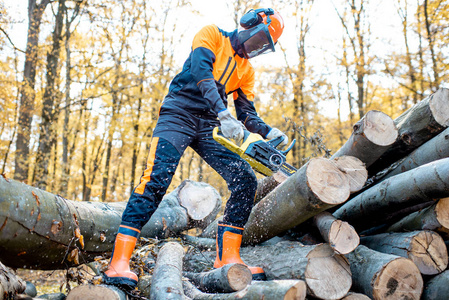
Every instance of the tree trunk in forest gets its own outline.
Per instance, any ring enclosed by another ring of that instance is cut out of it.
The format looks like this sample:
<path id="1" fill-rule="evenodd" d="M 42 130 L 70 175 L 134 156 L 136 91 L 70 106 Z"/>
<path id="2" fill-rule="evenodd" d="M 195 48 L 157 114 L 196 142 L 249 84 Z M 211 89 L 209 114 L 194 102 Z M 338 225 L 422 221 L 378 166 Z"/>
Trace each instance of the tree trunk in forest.
<path id="1" fill-rule="evenodd" d="M 251 300 L 268 299 L 291 300 L 302 300 L 306 299 L 306 291 L 307 287 L 304 281 L 300 280 L 272 280 L 270 281 L 256 281 L 239 292 L 218 294 L 207 294 L 202 292 L 195 288 L 195 286 L 188 281 L 183 281 L 183 285 L 185 294 L 192 299 L 201 300 L 225 300 L 242 299 Z"/>
<path id="2" fill-rule="evenodd" d="M 42 113 L 41 116 L 42 120 L 39 127 L 39 139 L 38 152 L 35 165 L 33 182 L 37 184 L 38 187 L 45 190 L 47 186 L 48 174 L 48 168 L 51 155 L 51 150 L 56 139 L 55 135 L 54 126 L 56 125 L 57 113 L 55 109 L 58 105 L 57 101 L 59 97 L 55 87 L 59 74 L 58 67 L 62 37 L 62 30 L 64 22 L 64 16 L 66 12 L 65 5 L 65 0 L 58 0 L 58 9 L 55 20 L 55 25 L 52 37 L 52 48 L 47 54 L 47 61 L 46 84 L 45 91 L 43 97 Z"/>
<path id="3" fill-rule="evenodd" d="M 121 221 L 121 217 L 127 202 L 115 203 L 85 202 L 67 200 L 61 197 L 15 181 L 0 177 L 0 260 L 8 263 L 10 267 L 37 269 L 63 269 L 68 266 L 73 266 L 91 261 L 97 256 L 102 255 L 112 250 L 114 239 Z M 176 235 L 181 231 L 200 224 L 206 226 L 208 221 L 215 218 L 220 206 L 221 196 L 208 184 L 185 181 L 171 193 L 166 195 L 148 223 L 142 228 L 141 236 L 153 238 L 157 236 L 165 238 L 170 235 Z M 215 200 L 205 201 L 204 206 L 212 204 L 209 208 L 210 216 L 205 213 L 206 208 L 202 207 L 202 214 L 195 214 L 195 205 L 190 205 L 186 208 L 182 206 L 189 202 L 189 199 L 206 198 L 206 195 Z M 206 220 L 198 220 L 201 216 Z"/>
<path id="4" fill-rule="evenodd" d="M 445 198 L 438 200 L 438 202 L 430 206 L 419 211 L 413 213 L 405 217 L 392 225 L 385 230 L 387 232 L 400 232 L 404 231 L 425 230 L 433 230 L 437 232 L 440 230 L 449 230 L 449 198 Z"/>
<path id="5" fill-rule="evenodd" d="M 399 136 L 396 142 L 372 165 L 368 169 L 369 174 L 374 175 L 405 156 L 444 130 L 449 124 L 449 89 L 441 88 L 433 94 L 419 102 L 395 119 L 394 122 L 397 127 Z"/>
<path id="6" fill-rule="evenodd" d="M 182 283 L 182 269 L 184 253 L 184 249 L 180 244 L 173 242 L 168 242 L 159 250 L 155 267 L 152 276 L 152 281 L 150 291 L 150 299 L 184 299 L 184 295 Z"/>
<path id="7" fill-rule="evenodd" d="M 299 279 L 303 280 L 307 283 L 309 295 L 322 299 L 340 299 L 348 293 L 352 283 L 350 270 L 347 262 L 342 255 L 337 254 L 326 244 L 307 246 L 297 242 L 280 242 L 274 245 L 264 246 L 244 247 L 239 250 L 243 261 L 249 265 L 258 266 L 263 268 L 268 280 L 279 279 Z M 190 253 L 186 255 L 184 262 L 186 270 L 200 272 L 205 269 L 212 266 L 215 256 L 215 251 L 199 253 Z"/>
<path id="8" fill-rule="evenodd" d="M 447 300 L 449 293 L 449 269 L 440 274 L 433 277 L 425 283 L 424 290 L 421 300 Z"/>
<path id="9" fill-rule="evenodd" d="M 367 236 L 361 237 L 360 243 L 371 249 L 381 252 L 395 255 L 411 259 L 423 275 L 434 275 L 440 273 L 445 270 L 448 264 L 448 254 L 443 239 L 436 233 L 432 231 L 412 231 L 414 232 L 398 233 L 385 233 L 372 236 Z"/>
<path id="10" fill-rule="evenodd" d="M 447 175 L 449 172 L 449 158 L 445 158 L 422 166 L 412 170 L 387 179 L 363 192 L 344 204 L 332 214 L 337 218 L 348 222 L 358 230 L 369 228 L 383 222 L 385 217 L 388 213 L 393 212 L 405 207 L 415 205 L 431 199 L 449 197 L 449 178 Z"/>
<path id="11" fill-rule="evenodd" d="M 118 288 L 114 286 L 108 285 L 94 285 L 88 284 L 90 285 L 81 285 L 77 286 L 70 291 L 67 295 L 66 300 L 85 300 L 89 299 L 102 300 L 128 300 L 128 298 L 125 293 L 125 292 Z"/>
<path id="12" fill-rule="evenodd" d="M 14 295 L 20 294 L 24 292 L 26 288 L 26 282 L 15 274 L 13 270 L 7 267 L 0 262 L 0 300 L 14 299 L 11 297 Z"/>
<path id="13" fill-rule="evenodd" d="M 203 292 L 212 293 L 229 293 L 242 290 L 248 285 L 251 284 L 252 278 L 252 274 L 248 267 L 242 264 L 227 264 L 220 268 L 209 271 L 199 273 L 189 272 L 184 272 L 183 275 L 189 279 L 197 288 Z"/>
<path id="14" fill-rule="evenodd" d="M 322 158 L 313 158 L 285 181 L 284 183 L 270 193 L 262 200 L 254 206 L 245 227 L 243 242 L 247 244 L 259 243 L 277 235 L 303 222 L 317 214 L 325 210 L 338 204 L 342 203 L 348 199 L 350 191 L 348 176 L 339 170 L 334 161 Z"/>
<path id="15" fill-rule="evenodd" d="M 322 212 L 314 217 L 313 220 L 315 225 L 319 230 L 323 238 L 331 247 L 335 251 L 340 254 L 346 254 L 353 251 L 359 244 L 360 239 L 359 236 L 352 226 L 346 222 L 337 219 L 328 212 Z"/>
<path id="16" fill-rule="evenodd" d="M 29 162 L 28 164 L 29 154 L 29 146 L 31 130 L 31 123 L 34 107 L 36 66 L 37 62 L 38 45 L 41 21 L 43 13 L 51 0 L 41 0 L 40 4 L 36 4 L 36 0 L 29 0 L 28 15 L 28 27 L 27 40 L 24 69 L 23 82 L 21 89 L 18 124 L 19 122 L 16 144 L 16 151 L 14 169 L 14 179 L 27 182 L 28 178 Z"/>
<path id="17" fill-rule="evenodd" d="M 423 280 L 421 274 L 415 264 L 409 259 L 372 250 L 360 244 L 355 251 L 345 255 L 348 259 L 352 275 L 353 283 L 352 288 L 356 291 L 360 292 L 370 297 L 375 300 L 412 299 L 419 300 L 423 289 Z"/>
<path id="18" fill-rule="evenodd" d="M 373 110 L 366 113 L 353 127 L 353 131 L 350 137 L 344 145 L 331 157 L 332 159 L 343 156 L 352 156 L 359 159 L 368 167 L 378 159 L 388 148 L 392 144 L 396 141 L 398 134 L 397 129 L 392 119 L 387 115 L 379 111 Z"/>

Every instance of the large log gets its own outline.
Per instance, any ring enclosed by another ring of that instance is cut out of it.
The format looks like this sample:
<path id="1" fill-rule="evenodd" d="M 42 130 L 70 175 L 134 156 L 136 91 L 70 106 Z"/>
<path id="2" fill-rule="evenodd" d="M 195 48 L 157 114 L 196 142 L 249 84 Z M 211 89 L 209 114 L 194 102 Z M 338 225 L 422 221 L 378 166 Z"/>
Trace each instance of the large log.
<path id="1" fill-rule="evenodd" d="M 414 262 L 422 274 L 427 275 L 434 275 L 440 273 L 445 270 L 448 264 L 448 253 L 443 239 L 436 233 L 432 231 L 412 231 L 414 232 L 396 233 L 385 233 L 372 236 L 366 236 L 361 238 L 361 243 L 371 249 L 381 252 L 409 258 Z"/>
<path id="2" fill-rule="evenodd" d="M 432 230 L 437 232 L 442 231 L 447 231 L 449 228 L 449 198 L 444 198 L 439 200 L 432 205 L 421 210 L 415 212 L 403 218 L 386 229 L 386 232 L 415 231 L 413 230 Z"/>
<path id="3" fill-rule="evenodd" d="M 353 156 L 359 159 L 368 167 L 375 161 L 396 141 L 398 134 L 397 129 L 392 119 L 387 115 L 379 111 L 373 110 L 366 113 L 353 127 L 353 131 L 350 137 L 344 145 L 331 157 L 332 159 L 344 156 Z"/>
<path id="4" fill-rule="evenodd" d="M 407 155 L 421 145 L 444 130 L 449 124 L 449 90 L 445 88 L 441 88 L 433 94 L 419 102 L 395 119 L 394 122 L 398 130 L 399 137 L 379 159 L 368 168 L 369 174 L 373 175 L 382 170 Z"/>
<path id="5" fill-rule="evenodd" d="M 182 284 L 182 269 L 184 253 L 184 249 L 179 243 L 173 242 L 167 242 L 159 251 L 157 257 L 156 265 L 154 269 L 152 279 L 150 291 L 150 299 L 184 299 L 184 296 Z"/>
<path id="6" fill-rule="evenodd" d="M 114 239 L 121 221 L 121 216 L 127 202 L 114 203 L 84 202 L 67 200 L 61 197 L 7 178 L 0 176 L 0 259 L 15 268 L 62 269 L 91 261 L 97 256 L 102 255 L 112 250 Z M 214 201 L 205 201 L 205 206 L 212 203 L 209 210 L 212 216 L 207 216 L 206 226 L 217 214 L 221 199 L 218 193 L 211 187 L 205 184 L 186 181 L 165 197 L 160 206 L 141 233 L 142 237 L 166 236 L 175 234 L 203 222 L 192 218 L 193 213 L 189 213 L 187 209 L 180 205 L 180 197 L 195 199 L 199 194 L 203 197 L 210 196 Z"/>
<path id="7" fill-rule="evenodd" d="M 344 204 L 337 210 L 333 214 L 336 218 L 347 221 L 359 231 L 379 224 L 383 222 L 386 215 L 405 207 L 421 203 L 437 198 L 449 197 L 449 158 L 445 158 L 422 166 L 401 174 L 391 177 L 361 193 Z"/>
<path id="8" fill-rule="evenodd" d="M 353 289 L 366 295 L 376 300 L 409 299 L 414 299 L 419 300 L 423 289 L 423 280 L 421 274 L 415 264 L 409 259 L 379 252 L 370 249 L 365 246 L 361 245 L 354 251 L 344 256 L 348 258 L 353 280 Z"/>
<path id="9" fill-rule="evenodd" d="M 183 275 L 189 279 L 201 291 L 209 293 L 229 293 L 241 290 L 251 283 L 252 279 L 252 274 L 248 267 L 242 264 L 229 264 L 220 268 L 209 271 L 199 273 L 189 272 L 184 272 Z"/>
<path id="10" fill-rule="evenodd" d="M 447 270 L 435 276 L 425 283 L 424 290 L 421 300 L 447 300 L 449 295 L 449 270 Z"/>
<path id="11" fill-rule="evenodd" d="M 331 246 L 333 250 L 340 254 L 346 254 L 353 251 L 359 244 L 359 236 L 352 226 L 346 222 L 336 219 L 333 215 L 328 212 L 322 212 L 313 218 L 315 226 L 319 229 L 321 235 L 326 242 Z"/>
<path id="12" fill-rule="evenodd" d="M 108 285 L 94 285 L 88 284 L 90 285 L 81 285 L 77 286 L 70 291 L 67 295 L 67 300 L 84 300 L 88 299 L 105 300 L 126 300 L 128 299 L 125 292 L 116 287 Z"/>
<path id="13" fill-rule="evenodd" d="M 0 262 L 0 300 L 7 299 L 13 299 L 14 295 L 20 294 L 24 292 L 26 288 L 26 283 L 24 280 L 17 276 L 15 272 L 11 269 Z"/>
<path id="14" fill-rule="evenodd" d="M 244 289 L 238 292 L 223 294 L 211 294 L 203 293 L 195 288 L 190 282 L 184 280 L 183 284 L 185 293 L 189 298 L 197 300 L 229 300 L 234 299 L 257 300 L 263 299 L 296 300 L 304 300 L 306 296 L 306 290 L 307 288 L 305 282 L 301 280 L 273 280 L 271 281 L 255 281 Z"/>
<path id="15" fill-rule="evenodd" d="M 252 244 L 261 242 L 277 235 L 303 222 L 317 214 L 329 208 L 342 203 L 348 199 L 350 192 L 348 176 L 340 171 L 334 161 L 323 158 L 313 158 L 279 186 L 271 192 L 262 200 L 253 207 L 248 221 L 246 224 L 243 239 L 244 244 Z"/>
<path id="16" fill-rule="evenodd" d="M 305 281 L 308 287 L 308 294 L 320 299 L 339 299 L 347 294 L 351 286 L 352 280 L 348 264 L 342 255 L 336 254 L 328 244 L 322 244 L 310 246 L 306 246 L 296 242 L 280 242 L 273 245 L 264 246 L 244 247 L 240 249 L 242 259 L 249 265 L 259 266 L 263 268 L 268 280 L 283 279 L 300 279 Z M 185 258 L 185 266 L 186 270 L 198 272 L 212 267 L 215 255 L 214 251 L 198 253 L 188 253 Z"/>

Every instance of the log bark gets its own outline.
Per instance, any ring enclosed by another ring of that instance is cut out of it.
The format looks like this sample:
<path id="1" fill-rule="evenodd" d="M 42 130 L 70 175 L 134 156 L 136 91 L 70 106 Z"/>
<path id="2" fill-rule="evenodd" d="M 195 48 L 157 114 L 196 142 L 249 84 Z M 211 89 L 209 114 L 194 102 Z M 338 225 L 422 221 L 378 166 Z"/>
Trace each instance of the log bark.
<path id="1" fill-rule="evenodd" d="M 268 280 L 287 279 L 300 279 L 305 281 L 308 287 L 308 295 L 321 299 L 339 299 L 345 296 L 348 292 L 351 286 L 352 280 L 348 264 L 342 255 L 336 254 L 328 244 L 322 244 L 310 246 L 305 246 L 297 242 L 280 242 L 274 245 L 264 246 L 244 247 L 239 250 L 243 261 L 249 265 L 258 266 L 263 268 Z M 215 255 L 214 251 L 199 253 L 187 253 L 185 260 L 185 266 L 186 270 L 198 272 L 213 266 Z"/>
<path id="2" fill-rule="evenodd" d="M 343 156 L 334 158 L 338 168 L 344 173 L 348 176 L 350 187 L 350 193 L 355 193 L 363 188 L 368 177 L 368 173 L 364 164 L 361 160 L 355 157 L 351 156 Z"/>
<path id="3" fill-rule="evenodd" d="M 398 134 L 397 129 L 392 119 L 387 115 L 379 111 L 373 110 L 366 113 L 353 127 L 353 131 L 348 141 L 330 158 L 334 159 L 343 156 L 353 156 L 359 159 L 368 167 L 374 162 L 396 141 Z"/>
<path id="4" fill-rule="evenodd" d="M 252 274 L 248 267 L 242 264 L 229 264 L 220 268 L 209 271 L 199 273 L 189 272 L 184 272 L 183 275 L 189 279 L 197 288 L 203 292 L 210 293 L 229 293 L 239 291 L 243 289 L 248 285 L 251 284 L 252 278 Z"/>
<path id="5" fill-rule="evenodd" d="M 441 88 L 433 94 L 419 102 L 395 119 L 394 122 L 398 130 L 398 139 L 378 160 L 368 168 L 368 172 L 373 175 L 387 167 L 405 156 L 444 130 L 449 124 L 449 89 Z"/>
<path id="6" fill-rule="evenodd" d="M 435 276 L 425 283 L 424 290 L 421 300 L 447 300 L 449 293 L 449 270 L 447 270 Z"/>
<path id="7" fill-rule="evenodd" d="M 220 300 L 243 299 L 248 300 L 271 299 L 294 300 L 304 300 L 306 297 L 306 290 L 307 288 L 305 282 L 301 280 L 273 280 L 271 281 L 256 281 L 242 290 L 238 292 L 223 294 L 211 294 L 203 293 L 195 288 L 190 282 L 184 280 L 183 284 L 186 295 L 192 299 L 201 300 Z"/>
<path id="8" fill-rule="evenodd" d="M 432 230 L 437 232 L 441 231 L 445 231 L 449 230 L 449 198 L 444 198 L 439 200 L 432 205 L 419 211 L 413 213 L 403 218 L 386 229 L 386 232 L 399 232 L 403 231 L 426 230 Z"/>
<path id="9" fill-rule="evenodd" d="M 0 300 L 6 299 L 10 299 L 10 296 L 20 294 L 24 292 L 26 288 L 26 282 L 22 279 L 16 275 L 14 271 L 0 262 Z"/>
<path id="10" fill-rule="evenodd" d="M 74 288 L 67 294 L 67 300 L 83 300 L 87 299 L 106 300 L 126 300 L 128 299 L 125 292 L 114 286 L 106 285 L 94 285 L 88 284 L 90 285 L 81 285 Z"/>
<path id="11" fill-rule="evenodd" d="M 257 203 L 261 200 L 280 184 L 273 176 L 268 176 L 270 177 L 264 177 L 257 180 L 258 185 L 257 186 L 256 196 L 255 199 L 255 203 Z"/>
<path id="12" fill-rule="evenodd" d="M 405 299 L 420 299 L 423 287 L 423 280 L 421 274 L 415 264 L 409 259 L 372 250 L 360 244 L 355 251 L 345 255 L 348 259 L 352 275 L 354 291 L 360 292 L 376 300 Z"/>
<path id="13" fill-rule="evenodd" d="M 437 198 L 449 197 L 449 163 L 449 158 L 445 158 L 422 166 L 412 170 L 387 179 L 363 192 L 350 200 L 333 213 L 336 218 L 347 221 L 359 231 L 365 229 L 378 225 L 384 221 L 383 217 L 390 213 L 405 207 L 414 205 Z"/>
<path id="14" fill-rule="evenodd" d="M 359 244 L 360 239 L 358 234 L 352 226 L 346 222 L 337 219 L 328 212 L 322 212 L 314 217 L 314 225 L 319 229 L 320 233 L 323 238 L 331 247 L 335 251 L 340 254 L 346 254 L 353 251 Z"/>
<path id="15" fill-rule="evenodd" d="M 127 202 L 115 203 L 85 202 L 67 200 L 61 197 L 7 178 L 0 177 L 0 260 L 7 262 L 10 267 L 18 268 L 53 269 L 62 269 L 91 261 L 97 256 L 102 255 L 112 250 L 114 239 L 121 221 L 121 216 Z M 191 219 L 190 215 L 187 210 L 179 204 L 179 191 L 183 197 L 192 191 L 192 198 L 203 190 L 204 195 L 210 195 L 218 204 L 222 202 L 217 192 L 204 183 L 186 182 L 165 197 L 160 206 L 141 232 L 141 237 L 164 237 L 175 234 L 196 224 L 201 223 Z M 216 215 L 215 205 L 210 210 L 213 216 L 205 218 L 213 219 Z"/>
<path id="16" fill-rule="evenodd" d="M 411 259 L 416 265 L 422 274 L 427 275 L 434 275 L 440 273 L 445 270 L 448 264 L 448 253 L 443 240 L 438 234 L 432 231 L 412 231 L 414 232 L 398 233 L 385 233 L 372 236 L 366 236 L 361 238 L 361 243 L 371 249 L 381 252 L 395 255 Z"/>
<path id="17" fill-rule="evenodd" d="M 184 249 L 179 243 L 173 242 L 167 242 L 160 250 L 157 257 L 156 265 L 153 272 L 150 293 L 150 299 L 184 299 L 184 296 L 182 284 L 182 269 L 184 253 Z"/>
<path id="18" fill-rule="evenodd" d="M 325 210 L 338 204 L 342 203 L 348 199 L 350 191 L 348 177 L 340 171 L 334 161 L 322 158 L 313 158 L 295 173 L 258 203 L 253 208 L 248 221 L 245 226 L 243 241 L 244 244 L 252 244 L 261 242 L 277 235 L 303 222 L 317 214 Z"/>

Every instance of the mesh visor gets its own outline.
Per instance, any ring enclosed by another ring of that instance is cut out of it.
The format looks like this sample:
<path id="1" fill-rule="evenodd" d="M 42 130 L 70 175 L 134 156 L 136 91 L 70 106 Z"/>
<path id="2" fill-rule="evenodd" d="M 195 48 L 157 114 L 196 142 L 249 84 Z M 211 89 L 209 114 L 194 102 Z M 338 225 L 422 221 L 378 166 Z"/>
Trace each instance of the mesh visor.
<path id="1" fill-rule="evenodd" d="M 252 58 L 258 55 L 265 53 L 274 52 L 274 45 L 272 41 L 271 37 L 265 24 L 262 24 L 250 29 L 239 31 L 239 39 L 245 53 L 248 58 Z"/>

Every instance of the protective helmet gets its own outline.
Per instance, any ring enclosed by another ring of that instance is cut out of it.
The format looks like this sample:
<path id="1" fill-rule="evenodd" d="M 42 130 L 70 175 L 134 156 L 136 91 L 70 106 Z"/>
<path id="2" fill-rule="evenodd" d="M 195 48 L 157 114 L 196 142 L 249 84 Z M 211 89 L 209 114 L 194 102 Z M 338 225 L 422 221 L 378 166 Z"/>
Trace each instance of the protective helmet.
<path id="1" fill-rule="evenodd" d="M 251 58 L 264 53 L 274 52 L 275 50 L 274 46 L 283 32 L 284 24 L 283 20 L 279 13 L 270 8 L 264 9 L 249 10 L 240 20 L 240 25 L 244 28 L 238 32 L 239 41 L 242 46 L 244 54 L 246 58 Z"/>

